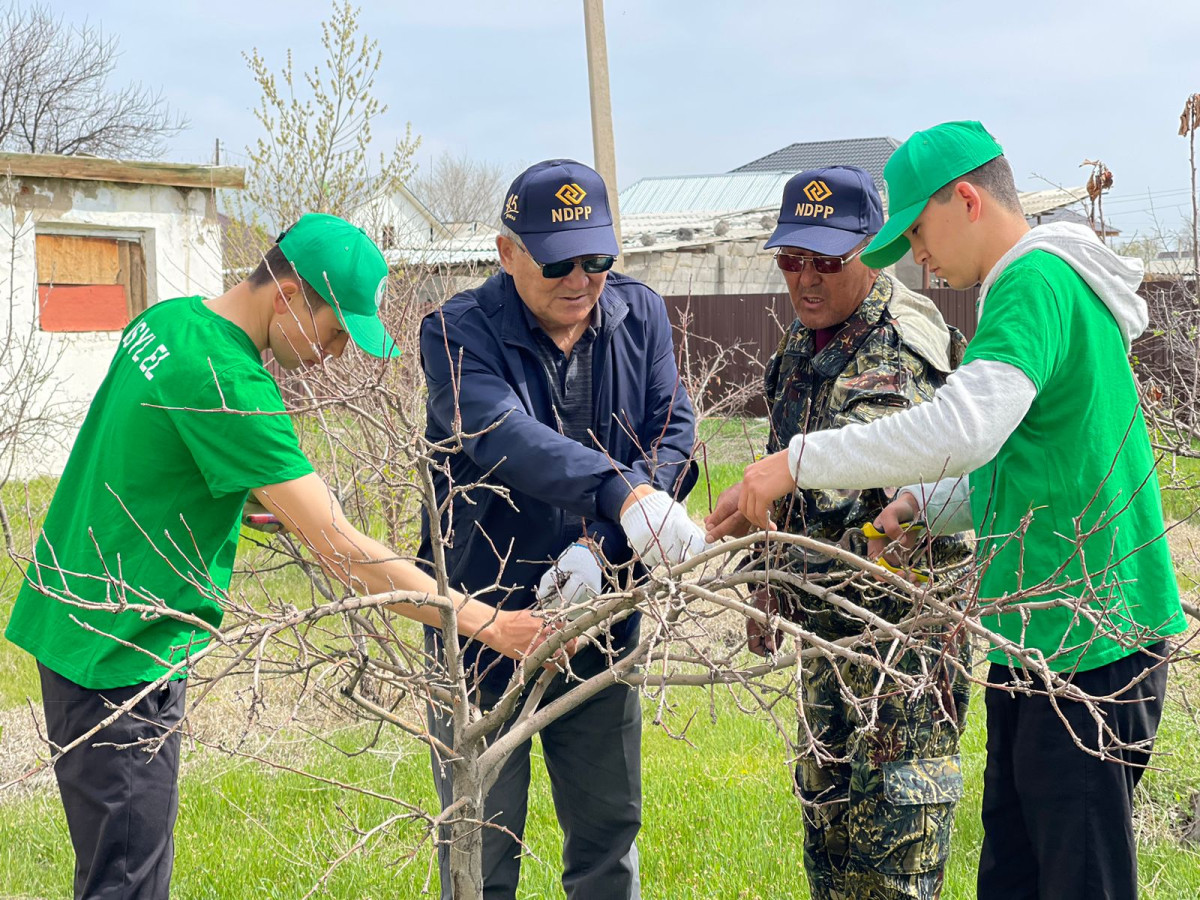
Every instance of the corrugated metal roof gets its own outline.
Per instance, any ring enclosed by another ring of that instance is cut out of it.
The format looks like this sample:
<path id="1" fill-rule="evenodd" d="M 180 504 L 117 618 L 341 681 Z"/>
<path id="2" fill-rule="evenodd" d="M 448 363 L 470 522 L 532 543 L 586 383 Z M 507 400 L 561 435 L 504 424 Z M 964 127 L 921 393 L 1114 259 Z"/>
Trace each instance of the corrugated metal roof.
<path id="1" fill-rule="evenodd" d="M 483 223 L 451 223 L 449 230 L 456 232 L 458 236 L 416 247 L 397 247 L 384 251 L 385 260 L 391 265 L 402 264 L 415 265 L 460 265 L 474 263 L 496 263 L 499 259 L 495 241 L 498 229 Z"/>
<path id="2" fill-rule="evenodd" d="M 1094 226 L 1091 220 L 1077 208 L 1064 207 L 1040 213 L 1036 216 L 1028 216 L 1031 225 L 1060 223 L 1080 224 L 1097 230 L 1099 223 L 1099 218 Z M 1116 236 L 1122 232 L 1106 219 L 1104 223 L 1104 235 L 1109 236 Z"/>
<path id="3" fill-rule="evenodd" d="M 652 213 L 707 213 L 716 214 L 742 211 L 774 206 L 777 212 L 782 196 L 784 184 L 798 170 L 691 176 L 666 176 L 641 179 L 620 192 L 620 209 L 622 216 Z"/>
<path id="4" fill-rule="evenodd" d="M 718 243 L 749 240 L 764 241 L 774 228 L 779 207 L 773 206 L 734 214 L 688 213 L 645 213 L 621 216 L 622 253 L 628 255 L 702 247 Z"/>
<path id="5" fill-rule="evenodd" d="M 824 141 L 795 143 L 734 169 L 733 173 L 776 171 L 802 172 L 809 169 L 837 165 L 853 165 L 868 171 L 880 189 L 884 188 L 883 167 L 900 143 L 892 137 L 873 137 Z"/>
<path id="6" fill-rule="evenodd" d="M 1026 216 L 1037 216 L 1053 210 L 1087 200 L 1088 197 L 1086 187 L 1080 186 L 1072 189 L 1054 188 L 1029 192 L 1021 192 L 1020 199 L 1022 209 Z"/>

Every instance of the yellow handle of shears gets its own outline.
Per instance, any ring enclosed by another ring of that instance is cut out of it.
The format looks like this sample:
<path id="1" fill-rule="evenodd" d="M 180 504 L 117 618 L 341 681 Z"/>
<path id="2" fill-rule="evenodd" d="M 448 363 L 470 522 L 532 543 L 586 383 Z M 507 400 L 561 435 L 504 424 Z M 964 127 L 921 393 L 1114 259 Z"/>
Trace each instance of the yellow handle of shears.
<path id="1" fill-rule="evenodd" d="M 911 575 L 917 583 L 929 583 L 930 577 L 925 571 L 918 569 L 905 570 L 893 565 L 882 556 L 875 561 L 880 565 L 892 573 L 904 575 Z M 870 540 L 877 539 L 888 539 L 887 535 L 876 528 L 873 523 L 867 522 L 862 527 L 863 536 Z M 910 528 L 919 529 L 925 527 L 915 522 Z"/>
<path id="2" fill-rule="evenodd" d="M 876 528 L 871 522 L 867 522 L 862 527 L 863 536 L 869 539 L 888 539 L 887 535 Z M 913 522 L 906 525 L 905 531 L 918 532 L 926 528 L 921 522 Z"/>

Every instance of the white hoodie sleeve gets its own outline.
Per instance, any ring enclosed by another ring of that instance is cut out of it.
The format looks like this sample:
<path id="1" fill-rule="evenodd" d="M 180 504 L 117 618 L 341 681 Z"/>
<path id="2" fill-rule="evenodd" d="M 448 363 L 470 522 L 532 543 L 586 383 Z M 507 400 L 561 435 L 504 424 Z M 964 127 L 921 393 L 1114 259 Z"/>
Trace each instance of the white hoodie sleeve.
<path id="1" fill-rule="evenodd" d="M 989 462 L 1026 415 L 1037 393 L 1033 382 L 1018 368 L 1006 363 L 976 359 L 953 372 L 930 401 L 864 425 L 848 425 L 843 428 L 797 435 L 789 442 L 789 465 L 799 488 L 861 489 L 927 482 L 964 475 Z"/>
<path id="2" fill-rule="evenodd" d="M 918 505 L 918 517 L 923 518 L 931 535 L 946 535 L 972 530 L 974 526 L 970 505 L 970 490 L 967 477 L 961 476 L 956 478 L 948 478 L 932 483 L 919 483 L 903 487 L 898 493 L 909 492 L 916 498 Z"/>

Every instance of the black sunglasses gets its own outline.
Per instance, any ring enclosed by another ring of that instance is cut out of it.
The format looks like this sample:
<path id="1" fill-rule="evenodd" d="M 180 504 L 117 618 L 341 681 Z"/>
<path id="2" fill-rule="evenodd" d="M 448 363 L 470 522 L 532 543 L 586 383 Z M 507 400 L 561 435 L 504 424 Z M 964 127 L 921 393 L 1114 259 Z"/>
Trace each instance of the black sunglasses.
<path id="1" fill-rule="evenodd" d="M 615 263 L 615 257 L 610 255 L 598 255 L 543 264 L 537 262 L 522 244 L 518 244 L 521 250 L 527 254 L 540 267 L 543 277 L 547 279 L 560 279 L 570 274 L 578 263 L 586 274 L 598 274 L 609 271 Z"/>
<path id="2" fill-rule="evenodd" d="M 799 273 L 803 271 L 806 265 L 811 264 L 818 274 L 827 275 L 837 274 L 842 271 L 844 264 L 854 259 L 866 249 L 865 246 L 845 257 L 820 255 L 809 257 L 786 253 L 780 250 L 775 253 L 775 259 L 780 269 L 790 273 Z"/>

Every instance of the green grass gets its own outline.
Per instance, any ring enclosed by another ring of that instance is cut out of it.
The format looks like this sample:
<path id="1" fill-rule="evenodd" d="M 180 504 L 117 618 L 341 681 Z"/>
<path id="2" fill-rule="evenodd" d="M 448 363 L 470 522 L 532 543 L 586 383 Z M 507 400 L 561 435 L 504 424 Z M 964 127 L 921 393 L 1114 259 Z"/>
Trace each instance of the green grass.
<path id="1" fill-rule="evenodd" d="M 1158 472 L 1162 495 L 1164 514 L 1168 520 L 1187 519 L 1193 517 L 1200 508 L 1200 459 L 1181 457 L 1175 457 L 1161 461 Z"/>
<path id="2" fill-rule="evenodd" d="M 13 547 L 6 546 L 0 536 L 0 633 L 8 621 L 12 605 L 23 577 L 24 567 L 19 560 L 28 557 L 58 480 L 43 478 L 26 483 L 10 482 L 0 486 L 0 498 L 9 516 L 14 534 Z M 25 703 L 25 698 L 40 695 L 36 665 L 29 655 L 0 637 L 0 711 Z"/>
<path id="3" fill-rule="evenodd" d="M 646 719 L 643 745 L 645 826 L 639 840 L 644 898 L 667 900 L 785 900 L 805 897 L 799 804 L 792 794 L 782 740 L 763 719 L 740 714 L 728 692 L 674 689 L 672 731 L 695 716 L 685 742 L 673 738 Z M 365 830 L 400 811 L 393 804 L 319 784 L 301 776 L 185 749 L 189 763 L 182 778 L 173 897 L 179 900 L 239 898 L 298 898 L 319 881 L 333 859 L 352 846 L 351 826 Z M 1138 821 L 1142 898 L 1176 900 L 1200 896 L 1200 853 L 1177 840 L 1200 789 L 1200 740 L 1185 703 L 1170 703 L 1158 738 L 1162 771 L 1149 773 L 1141 783 Z M 21 799 L 0 797 L 0 898 L 47 898 L 68 896 L 72 855 L 58 796 L 50 789 Z M 400 823 L 336 869 L 321 896 L 344 898 L 420 897 L 427 882 L 436 891 L 437 876 L 427 844 L 408 859 L 421 831 L 412 823 Z M 314 740 L 304 744 L 302 766 L 311 772 L 362 786 L 434 810 L 435 802 L 427 756 L 417 743 L 390 732 L 376 752 L 350 757 Z M 984 754 L 984 712 L 977 696 L 963 743 L 966 791 L 956 817 L 944 898 L 972 898 L 982 832 L 979 820 Z M 767 426 L 760 419 L 700 422 L 701 477 L 688 502 L 690 514 L 702 517 L 722 490 L 740 479 L 744 467 L 765 444 Z M 560 898 L 560 839 L 544 770 L 536 761 L 527 837 L 534 857 L 525 861 L 521 898 Z M 0 639 L 0 709 L 13 709 L 38 696 L 36 669 L 30 657 Z M 1200 506 L 1200 461 L 1180 459 L 1172 476 L 1163 466 L 1163 484 L 1185 484 L 1184 490 L 1164 490 L 1164 508 L 1177 519 Z M 264 576 L 264 587 L 273 594 L 303 598 L 309 589 L 300 573 L 293 569 Z M 21 568 L 0 558 L 0 623 L 6 622 Z M 37 522 L 54 485 L 48 480 L 29 487 L 29 505 Z M 23 488 L 9 484 L 2 494 L 10 512 L 25 507 Z M 241 565 L 261 564 L 267 553 L 243 545 Z M 352 729 L 333 738 L 347 748 L 364 733 Z M 243 576 L 233 587 L 251 594 L 261 589 Z M 1173 684 L 1196 678 L 1182 665 L 1172 675 Z M 29 552 L 20 535 L 17 552 Z"/>
<path id="4" fill-rule="evenodd" d="M 676 731 L 694 715 L 685 743 L 651 724 L 648 704 L 644 740 L 644 827 L 639 840 L 643 894 L 648 900 L 784 900 L 808 897 L 802 873 L 800 808 L 792 794 L 782 741 L 763 719 L 740 714 L 726 691 L 710 696 L 705 691 L 675 689 L 670 727 Z M 251 764 L 216 760 L 188 768 L 182 780 L 173 896 L 179 900 L 300 897 L 323 875 L 330 861 L 350 847 L 349 823 L 365 830 L 400 810 L 392 805 Z M 1139 814 L 1142 896 L 1148 900 L 1178 900 L 1200 896 L 1200 855 L 1171 838 L 1168 825 L 1200 785 L 1200 756 L 1193 723 L 1175 706 L 1159 734 L 1167 771 L 1146 775 Z M 72 858 L 57 796 L 46 794 L 7 805 L 0 821 L 0 883 L 11 896 L 66 897 Z M 430 807 L 435 803 L 427 757 L 417 744 L 390 734 L 376 753 L 347 757 L 319 744 L 309 744 L 304 763 L 307 769 Z M 419 897 L 432 859 L 426 847 L 401 868 L 420 831 L 402 824 L 333 872 L 324 895 L 341 898 Z M 972 898 L 982 832 L 979 817 L 984 747 L 983 708 L 976 696 L 963 746 L 966 792 L 957 812 L 945 898 Z M 536 858 L 524 861 L 521 898 L 560 898 L 560 840 L 543 767 L 535 761 L 527 839 Z M 360 733 L 345 733 L 339 740 L 348 748 Z"/>
<path id="5" fill-rule="evenodd" d="M 699 478 L 687 500 L 688 513 L 694 518 L 702 518 L 708 514 L 724 489 L 741 481 L 745 467 L 763 453 L 768 435 L 766 419 L 708 419 L 700 422 L 697 429 L 698 445 L 696 456 L 699 468 Z"/>

